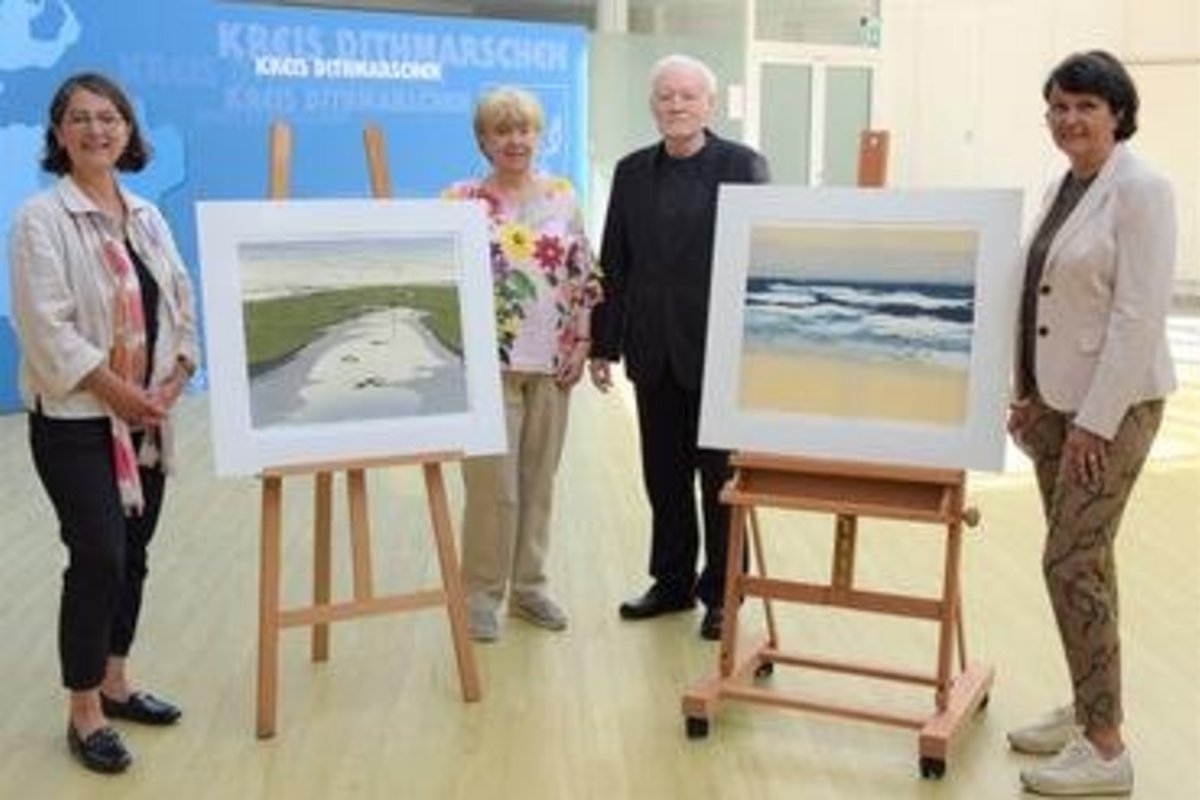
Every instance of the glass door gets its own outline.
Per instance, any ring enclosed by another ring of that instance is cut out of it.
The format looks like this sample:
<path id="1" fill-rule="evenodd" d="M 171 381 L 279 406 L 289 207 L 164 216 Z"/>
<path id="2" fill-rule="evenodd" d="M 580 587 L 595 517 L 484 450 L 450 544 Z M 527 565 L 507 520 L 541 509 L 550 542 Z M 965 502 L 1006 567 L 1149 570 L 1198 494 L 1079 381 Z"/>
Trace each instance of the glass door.
<path id="1" fill-rule="evenodd" d="M 874 74 L 877 51 L 854 48 L 815 47 L 772 43 L 755 47 L 749 58 L 746 104 L 746 140 L 769 158 L 773 182 L 804 185 L 852 185 L 856 184 L 860 131 L 871 127 Z"/>
<path id="2" fill-rule="evenodd" d="M 872 71 L 869 67 L 853 66 L 828 66 L 826 70 L 824 85 L 825 89 L 823 129 L 823 156 L 821 168 L 814 183 L 822 185 L 853 185 L 857 184 L 859 142 L 861 131 L 871 128 L 871 105 Z"/>
<path id="3" fill-rule="evenodd" d="M 773 183 L 809 185 L 812 165 L 812 128 L 813 68 L 810 64 L 763 63 L 760 73 L 761 110 L 759 116 L 759 148 L 769 161 Z"/>

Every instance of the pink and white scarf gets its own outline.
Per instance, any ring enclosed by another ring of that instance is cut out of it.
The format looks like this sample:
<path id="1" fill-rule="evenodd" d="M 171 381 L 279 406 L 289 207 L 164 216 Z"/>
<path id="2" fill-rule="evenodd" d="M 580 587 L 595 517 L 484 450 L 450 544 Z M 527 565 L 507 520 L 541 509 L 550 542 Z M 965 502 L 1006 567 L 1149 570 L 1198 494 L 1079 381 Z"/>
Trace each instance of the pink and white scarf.
<path id="1" fill-rule="evenodd" d="M 122 244 L 112 238 L 106 238 L 103 247 L 103 257 L 114 285 L 113 308 L 113 343 L 109 356 L 109 368 L 119 377 L 140 387 L 145 384 L 147 365 L 147 343 L 140 284 L 137 273 Z M 122 506 L 126 514 L 140 515 L 144 505 L 137 453 L 134 449 L 129 424 L 115 413 L 111 413 L 114 470 Z M 151 432 L 147 431 L 147 440 L 151 439 Z"/>

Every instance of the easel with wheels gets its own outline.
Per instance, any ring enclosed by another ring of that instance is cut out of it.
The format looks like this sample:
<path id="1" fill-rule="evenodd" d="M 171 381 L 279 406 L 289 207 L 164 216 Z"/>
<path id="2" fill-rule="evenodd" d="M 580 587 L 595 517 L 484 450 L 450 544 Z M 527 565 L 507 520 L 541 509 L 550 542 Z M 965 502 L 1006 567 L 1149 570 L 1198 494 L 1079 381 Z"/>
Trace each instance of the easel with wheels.
<path id="1" fill-rule="evenodd" d="M 703 738 L 721 701 L 733 700 L 823 713 L 919 730 L 919 768 L 922 776 L 941 778 L 952 739 L 974 711 L 984 705 L 994 677 L 992 667 L 967 661 L 960 595 L 959 572 L 963 524 L 974 526 L 979 521 L 975 509 L 964 509 L 965 475 L 962 471 L 880 465 L 744 453 L 733 456 L 734 475 L 722 492 L 722 501 L 731 505 L 724 618 L 717 674 L 697 684 L 683 695 L 682 706 L 688 738 Z M 925 674 L 789 652 L 781 648 L 771 601 L 775 600 L 839 608 L 935 622 L 938 626 L 938 643 L 934 673 Z M 862 590 L 854 586 L 854 567 L 858 517 L 874 517 L 946 526 L 941 595 L 933 598 Z M 767 577 L 756 509 L 760 506 L 831 513 L 836 519 L 831 578 L 827 585 Z M 755 685 L 755 680 L 769 677 L 777 664 L 933 687 L 935 709 L 930 716 L 908 717 L 863 708 L 828 703 Z M 739 607 L 747 596 L 764 600 L 767 633 L 740 655 L 737 650 Z M 743 573 L 747 526 L 759 574 Z"/>
<path id="2" fill-rule="evenodd" d="M 256 734 L 263 739 L 275 734 L 279 638 L 282 628 L 304 626 L 312 628 L 311 657 L 316 663 L 329 660 L 329 622 L 444 605 L 447 609 L 463 697 L 468 702 L 481 698 L 480 684 L 467 632 L 465 604 L 441 464 L 462 459 L 460 453 L 434 452 L 401 457 L 282 467 L 264 470 L 260 476 L 262 496 Z M 368 504 L 365 473 L 368 468 L 414 465 L 421 467 L 442 580 L 441 588 L 380 597 L 373 591 Z M 298 475 L 314 476 L 314 565 L 312 606 L 282 610 L 280 601 L 281 539 L 283 478 Z M 332 497 L 334 473 L 345 473 L 352 565 L 353 600 L 339 602 L 331 601 L 331 565 Z M 274 123 L 270 132 L 268 197 L 280 200 L 288 195 L 291 131 L 284 123 Z M 363 132 L 373 196 L 391 196 L 382 133 L 378 127 L 370 126 Z"/>

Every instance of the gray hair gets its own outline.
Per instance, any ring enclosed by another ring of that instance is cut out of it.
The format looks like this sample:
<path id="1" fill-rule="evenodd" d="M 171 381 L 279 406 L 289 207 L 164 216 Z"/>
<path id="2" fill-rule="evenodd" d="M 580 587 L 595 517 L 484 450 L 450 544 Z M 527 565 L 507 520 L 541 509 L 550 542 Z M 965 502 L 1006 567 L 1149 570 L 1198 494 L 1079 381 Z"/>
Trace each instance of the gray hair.
<path id="1" fill-rule="evenodd" d="M 663 73 L 670 69 L 678 68 L 685 69 L 700 76 L 705 84 L 705 88 L 710 98 L 715 98 L 718 90 L 718 82 L 715 74 L 712 69 L 699 59 L 684 54 L 677 53 L 666 56 L 658 60 L 652 67 L 650 71 L 650 84 L 652 88 L 656 86 Z"/>

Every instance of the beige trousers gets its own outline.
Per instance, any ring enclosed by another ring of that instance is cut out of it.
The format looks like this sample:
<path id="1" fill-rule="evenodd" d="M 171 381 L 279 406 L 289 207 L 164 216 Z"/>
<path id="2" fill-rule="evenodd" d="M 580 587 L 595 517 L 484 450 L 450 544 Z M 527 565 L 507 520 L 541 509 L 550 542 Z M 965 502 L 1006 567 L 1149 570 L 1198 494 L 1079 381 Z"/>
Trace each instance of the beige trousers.
<path id="1" fill-rule="evenodd" d="M 469 603 L 498 607 L 509 587 L 515 596 L 543 593 L 547 582 L 544 567 L 547 552 L 555 475 L 560 460 L 567 424 L 570 392 L 559 387 L 551 375 L 505 372 L 502 381 L 509 451 L 503 455 L 465 459 L 462 467 L 466 493 L 462 538 L 462 572 Z"/>

